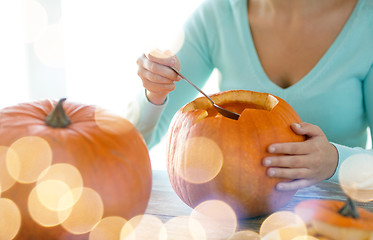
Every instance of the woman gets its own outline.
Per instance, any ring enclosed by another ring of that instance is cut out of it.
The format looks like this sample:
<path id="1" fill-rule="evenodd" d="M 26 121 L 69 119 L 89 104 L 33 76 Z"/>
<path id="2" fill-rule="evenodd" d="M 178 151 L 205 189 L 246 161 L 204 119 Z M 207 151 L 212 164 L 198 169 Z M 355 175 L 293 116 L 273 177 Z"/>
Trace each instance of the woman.
<path id="1" fill-rule="evenodd" d="M 138 73 L 146 90 L 138 99 L 141 105 L 140 121 L 135 124 L 144 135 L 150 147 L 157 143 L 167 130 L 173 114 L 182 106 L 196 97 L 197 92 L 178 77 L 168 66 L 173 66 L 181 70 L 184 75 L 199 86 L 202 87 L 215 67 L 221 72 L 220 90 L 241 89 L 270 93 L 286 100 L 298 113 L 304 122 L 300 124 L 293 124 L 292 129 L 297 134 L 307 136 L 307 141 L 300 143 L 277 143 L 269 146 L 268 152 L 281 154 L 263 159 L 263 165 L 268 167 L 267 176 L 294 179 L 289 182 L 282 182 L 277 185 L 278 190 L 290 190 L 305 187 L 330 178 L 337 181 L 339 165 L 349 156 L 358 153 L 368 153 L 373 155 L 373 151 L 364 149 L 367 138 L 367 127 L 373 128 L 373 0 L 206 0 L 194 13 L 185 24 L 185 42 L 176 56 L 160 57 L 151 54 L 141 56 L 137 61 Z"/>

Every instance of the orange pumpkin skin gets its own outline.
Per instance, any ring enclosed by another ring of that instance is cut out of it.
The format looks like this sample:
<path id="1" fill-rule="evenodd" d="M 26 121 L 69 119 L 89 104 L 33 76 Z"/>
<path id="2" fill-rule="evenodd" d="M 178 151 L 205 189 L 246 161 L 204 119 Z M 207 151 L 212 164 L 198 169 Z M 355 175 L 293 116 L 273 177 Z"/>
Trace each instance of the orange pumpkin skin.
<path id="1" fill-rule="evenodd" d="M 211 199 L 219 199 L 229 204 L 235 211 L 238 218 L 256 217 L 273 212 L 286 204 L 294 195 L 295 191 L 280 192 L 275 189 L 275 185 L 279 182 L 288 180 L 267 177 L 266 172 L 267 168 L 262 165 L 263 158 L 272 155 L 267 152 L 268 146 L 273 143 L 305 141 L 305 137 L 295 134 L 290 127 L 290 123 L 300 123 L 301 119 L 292 107 L 280 98 L 264 93 L 241 90 L 233 90 L 211 95 L 212 99 L 219 105 L 241 114 L 239 120 L 234 120 L 223 117 L 215 111 L 209 101 L 205 98 L 199 98 L 184 106 L 175 114 L 169 130 L 168 153 L 168 171 L 171 185 L 180 198 L 190 207 L 194 207 L 204 201 Z M 203 146 L 204 139 L 222 153 L 222 165 L 218 174 L 210 180 L 205 182 L 192 181 L 184 176 L 188 176 L 188 171 L 196 171 L 186 168 L 189 164 L 187 155 L 196 150 L 191 148 L 191 139 L 200 139 L 199 145 L 202 150 L 192 156 L 202 161 L 209 154 L 209 149 Z"/>
<path id="2" fill-rule="evenodd" d="M 84 187 L 92 188 L 101 196 L 104 206 L 104 217 L 111 216 L 119 216 L 128 220 L 133 216 L 144 213 L 150 197 L 152 178 L 151 166 L 147 147 L 141 135 L 131 123 L 124 119 L 110 114 L 101 109 L 91 106 L 68 102 L 64 103 L 64 109 L 71 122 L 66 128 L 53 128 L 45 124 L 45 119 L 57 103 L 53 101 L 44 100 L 35 102 L 21 104 L 0 110 L 0 146 L 8 147 L 17 140 L 26 136 L 38 136 L 47 141 L 51 148 L 53 157 L 52 164 L 63 163 L 71 164 L 79 170 L 82 176 Z M 27 200 L 31 190 L 37 183 L 23 184 L 17 183 L 9 189 L 2 193 L 1 197 L 13 200 L 21 212 L 22 221 L 20 229 L 15 240 L 36 239 L 41 240 L 60 239 L 88 239 L 88 234 L 74 235 L 69 233 L 59 225 L 47 228 L 39 225 L 30 217 L 27 205 Z M 102 122 L 102 127 L 99 127 L 97 120 Z"/>
<path id="3" fill-rule="evenodd" d="M 360 216 L 359 218 L 346 217 L 337 212 L 344 206 L 345 202 L 334 200 L 320 200 L 312 199 L 310 200 L 300 202 L 294 209 L 297 214 L 308 224 L 313 226 L 318 233 L 336 240 L 352 239 L 357 240 L 369 240 L 373 235 L 373 213 L 359 207 L 357 210 Z"/>

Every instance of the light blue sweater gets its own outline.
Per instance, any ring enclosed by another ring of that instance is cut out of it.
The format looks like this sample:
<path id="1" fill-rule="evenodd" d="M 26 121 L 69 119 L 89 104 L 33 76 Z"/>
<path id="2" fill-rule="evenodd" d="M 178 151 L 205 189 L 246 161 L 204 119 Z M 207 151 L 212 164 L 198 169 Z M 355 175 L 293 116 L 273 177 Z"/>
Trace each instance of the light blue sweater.
<path id="1" fill-rule="evenodd" d="M 202 88 L 213 70 L 217 68 L 221 74 L 219 85 L 220 90 L 243 89 L 268 93 L 281 97 L 291 105 L 298 113 L 303 121 L 317 125 L 321 128 L 328 138 L 337 148 L 339 155 L 339 164 L 349 156 L 356 153 L 368 153 L 373 155 L 372 150 L 365 150 L 367 135 L 367 127 L 373 128 L 373 0 L 359 0 L 346 24 L 335 41 L 313 69 L 297 83 L 288 88 L 284 89 L 278 86 L 271 81 L 263 70 L 254 46 L 248 21 L 246 0 L 207 0 L 198 8 L 185 24 L 185 42 L 177 55 L 181 63 L 181 72 L 198 86 Z M 167 131 L 172 117 L 177 110 L 196 97 L 198 92 L 183 80 L 175 84 L 177 89 L 170 93 L 166 104 L 159 106 L 148 103 L 143 93 L 138 100 L 140 107 L 140 117 L 136 125 L 146 138 L 149 148 L 158 143 Z M 337 170 L 332 179 L 337 180 Z"/>

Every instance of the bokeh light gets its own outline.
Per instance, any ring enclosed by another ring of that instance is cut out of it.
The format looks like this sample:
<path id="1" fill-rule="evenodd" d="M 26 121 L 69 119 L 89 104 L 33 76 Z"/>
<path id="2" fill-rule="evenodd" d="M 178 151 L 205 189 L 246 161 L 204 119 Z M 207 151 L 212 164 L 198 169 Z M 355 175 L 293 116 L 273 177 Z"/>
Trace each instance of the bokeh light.
<path id="1" fill-rule="evenodd" d="M 14 142 L 10 147 L 12 150 L 8 151 L 6 159 L 6 163 L 9 174 L 20 183 L 32 183 L 36 181 L 41 173 L 43 171 L 51 165 L 52 159 L 52 151 L 47 141 L 40 137 L 34 136 L 26 136 L 28 137 L 23 137 Z M 16 153 L 17 157 L 13 154 Z"/>
<path id="2" fill-rule="evenodd" d="M 167 240 L 206 240 L 206 234 L 205 230 L 199 221 L 195 219 L 190 216 L 178 216 L 180 217 L 175 217 L 169 220 L 165 223 L 165 225 L 167 232 Z"/>
<path id="3" fill-rule="evenodd" d="M 206 137 L 194 137 L 189 139 L 182 147 L 180 145 L 176 150 L 175 157 L 180 158 L 174 163 L 177 163 L 177 166 L 175 166 L 177 174 L 186 181 L 199 184 L 207 182 L 214 178 L 220 171 L 223 165 L 223 155 L 222 151 L 216 142 Z"/>
<path id="4" fill-rule="evenodd" d="M 59 193 L 55 193 L 60 196 L 60 201 L 64 197 L 63 201 L 55 202 L 59 204 L 59 209 L 53 209 L 57 211 L 67 209 L 73 206 L 68 204 L 75 204 L 80 197 L 83 186 L 83 179 L 80 172 L 77 168 L 70 164 L 65 163 L 61 163 L 57 164 L 53 164 L 42 172 L 37 180 L 37 184 L 40 184 L 46 181 L 54 180 L 59 181 L 68 186 L 68 192 L 64 192 L 62 185 Z M 74 198 L 72 202 L 70 200 L 70 195 Z M 74 189 L 74 194 L 70 194 L 72 189 Z M 57 183 L 58 186 L 62 184 Z"/>
<path id="5" fill-rule="evenodd" d="M 233 234 L 228 240 L 259 240 L 261 239 L 259 234 L 253 231 L 247 230 L 243 230 L 245 231 L 239 231 Z"/>
<path id="6" fill-rule="evenodd" d="M 150 47 L 149 49 L 145 51 L 145 54 L 148 55 L 154 56 L 154 57 L 162 59 L 163 57 L 163 59 L 172 57 L 175 54 L 170 50 L 162 50 L 156 47 Z"/>
<path id="7" fill-rule="evenodd" d="M 131 131 L 135 128 L 128 120 L 115 114 L 111 113 L 104 109 L 100 108 L 96 108 L 95 111 L 95 121 L 98 127 L 103 131 L 110 134 L 125 134 Z"/>
<path id="8" fill-rule="evenodd" d="M 67 219 L 60 224 L 69 232 L 75 234 L 83 234 L 88 232 L 92 230 L 99 222 L 102 218 L 104 210 L 104 206 L 101 197 L 97 192 L 90 188 L 85 187 L 82 189 L 72 189 L 73 194 L 77 194 L 77 192 L 81 192 L 81 195 L 79 199 L 72 208 L 70 213 Z M 62 211 L 58 212 L 58 213 L 59 217 L 61 212 L 61 219 L 66 218 Z"/>
<path id="9" fill-rule="evenodd" d="M 31 43 L 37 39 L 43 31 L 45 31 L 48 25 L 48 17 L 47 13 L 45 9 L 38 1 L 34 0 L 23 0 L 23 13 L 23 20 L 24 30 L 25 42 L 27 43 Z"/>
<path id="10" fill-rule="evenodd" d="M 158 58 L 167 58 L 177 54 L 178 51 L 180 50 L 184 43 L 185 39 L 185 32 L 183 28 L 173 29 L 169 28 L 165 28 L 164 31 L 162 31 L 161 35 L 160 33 L 154 34 L 152 39 L 150 43 L 147 44 L 149 45 L 144 47 L 148 49 L 146 52 Z M 158 32 L 161 29 L 157 29 Z M 159 36 L 159 38 L 156 37 Z"/>
<path id="11" fill-rule="evenodd" d="M 318 238 L 311 236 L 299 236 L 292 239 L 293 240 L 320 240 Z"/>
<path id="12" fill-rule="evenodd" d="M 272 214 L 264 220 L 261 226 L 259 233 L 263 240 L 275 239 L 278 240 L 291 240 L 296 237 L 303 236 L 307 235 L 307 229 L 305 224 L 301 218 L 293 212 L 287 211 L 280 211 Z"/>
<path id="13" fill-rule="evenodd" d="M 14 150 L 4 146 L 0 146 L 0 196 L 2 191 L 4 191 L 4 192 L 12 187 L 15 183 L 16 182 L 14 178 L 9 174 L 8 169 L 6 164 L 6 160 L 7 156 L 12 159 L 17 159 L 14 161 L 18 162 L 17 157 L 18 157 Z M 10 160 L 13 161 L 15 160 Z"/>
<path id="14" fill-rule="evenodd" d="M 163 223 L 160 219 L 155 216 L 146 214 L 144 215 L 139 215 L 134 217 L 127 222 L 123 227 L 121 231 L 120 238 L 122 240 L 139 240 L 146 239 L 163 240 L 167 239 L 166 229 Z"/>
<path id="15" fill-rule="evenodd" d="M 48 26 L 48 27 L 37 39 L 34 43 L 34 50 L 35 54 L 41 62 L 47 66 L 55 68 L 64 68 L 64 49 L 62 29 L 62 24 L 53 24 Z"/>
<path id="16" fill-rule="evenodd" d="M 123 227 L 127 221 L 123 218 L 118 216 L 111 216 L 102 219 L 89 234 L 89 240 L 118 240 L 122 239 L 120 237 L 121 231 Z"/>
<path id="17" fill-rule="evenodd" d="M 56 211 L 49 209 L 43 204 L 48 201 L 44 199 L 44 203 L 42 202 L 41 201 L 38 194 L 38 187 L 42 186 L 40 185 L 36 185 L 30 193 L 29 195 L 28 202 L 28 210 L 30 215 L 35 222 L 42 226 L 49 227 L 55 226 L 60 224 L 69 217 L 70 214 L 72 210 L 72 208 L 64 209 L 65 210 Z M 57 207 L 57 208 L 61 209 L 62 207 L 61 208 Z M 44 182 L 48 183 L 48 181 Z"/>
<path id="18" fill-rule="evenodd" d="M 66 210 L 70 208 L 74 205 L 74 197 L 72 192 L 68 185 L 64 182 L 59 180 L 49 180 L 39 183 L 36 187 L 36 192 L 40 202 L 43 205 L 48 209 L 54 211 L 59 211 Z"/>
<path id="19" fill-rule="evenodd" d="M 191 214 L 191 217 L 200 222 L 204 229 L 208 240 L 210 236 L 216 236 L 216 235 L 220 236 L 224 239 L 227 239 L 235 233 L 237 226 L 237 218 L 235 213 L 233 209 L 229 205 L 222 201 L 218 200 L 209 200 L 202 203 L 195 207 Z"/>
<path id="20" fill-rule="evenodd" d="M 357 154 L 349 157 L 344 161 L 342 163 L 339 170 L 339 179 L 340 185 L 346 195 L 350 196 L 353 200 L 364 202 L 368 202 L 373 200 L 373 156 L 366 154 Z"/>
<path id="21" fill-rule="evenodd" d="M 21 224 L 21 214 L 19 209 L 15 203 L 11 200 L 10 199 L 0 198 L 0 239 L 4 240 L 13 239 L 17 234 L 20 228 Z"/>

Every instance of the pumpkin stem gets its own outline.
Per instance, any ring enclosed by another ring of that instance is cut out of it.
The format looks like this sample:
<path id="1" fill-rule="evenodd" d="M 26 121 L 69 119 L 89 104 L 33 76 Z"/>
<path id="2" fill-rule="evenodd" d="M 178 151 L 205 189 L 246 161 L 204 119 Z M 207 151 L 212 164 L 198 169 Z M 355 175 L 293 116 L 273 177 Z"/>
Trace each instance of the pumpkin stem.
<path id="1" fill-rule="evenodd" d="M 360 218 L 360 216 L 357 210 L 357 208 L 355 203 L 349 196 L 348 198 L 345 205 L 338 211 L 338 213 L 344 216 L 349 217 L 356 218 L 354 219 Z"/>
<path id="2" fill-rule="evenodd" d="M 63 102 L 67 99 L 65 98 L 61 98 L 57 104 L 51 112 L 46 118 L 46 124 L 54 128 L 64 128 L 68 126 L 71 122 L 69 118 L 63 108 Z"/>

